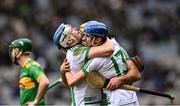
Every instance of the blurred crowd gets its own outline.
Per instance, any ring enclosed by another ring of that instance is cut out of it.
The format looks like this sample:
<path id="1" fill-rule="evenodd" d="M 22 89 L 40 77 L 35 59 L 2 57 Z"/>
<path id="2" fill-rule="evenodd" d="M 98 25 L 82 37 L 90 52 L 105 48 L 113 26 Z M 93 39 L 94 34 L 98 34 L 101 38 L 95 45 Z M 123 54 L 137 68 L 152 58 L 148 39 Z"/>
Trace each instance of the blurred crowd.
<path id="1" fill-rule="evenodd" d="M 145 88 L 162 92 L 174 93 L 178 99 L 180 97 L 180 93 L 175 92 L 180 87 L 180 83 L 178 83 L 180 75 L 180 68 L 178 64 L 180 63 L 180 0 L 72 0 L 0 0 L 0 43 L 1 41 L 0 50 L 0 92 L 1 93 L 0 100 L 0 104 L 8 105 L 13 104 L 18 104 L 18 70 L 20 68 L 12 64 L 10 58 L 9 59 L 8 46 L 11 41 L 17 38 L 26 37 L 31 39 L 33 43 L 33 50 L 32 57 L 39 62 L 46 72 L 51 82 L 59 77 L 59 68 L 64 58 L 64 54 L 58 51 L 57 47 L 52 43 L 52 37 L 56 29 L 60 23 L 64 23 L 71 24 L 77 27 L 84 22 L 91 20 L 96 20 L 104 23 L 108 26 L 110 33 L 114 34 L 118 42 L 127 50 L 131 57 L 138 54 L 142 59 L 145 64 L 145 68 L 142 74 L 142 79 L 134 84 L 136 85 Z M 48 103 L 53 105 L 70 104 L 70 98 L 68 90 L 62 85 L 56 87 L 48 92 Z M 143 94 L 137 94 L 140 99 L 140 104 L 156 104 L 161 103 L 161 98 L 155 100 L 145 99 L 149 95 Z M 162 104 L 167 104 L 170 102 L 166 101 L 162 101 Z M 180 104 L 178 100 L 173 104 Z"/>

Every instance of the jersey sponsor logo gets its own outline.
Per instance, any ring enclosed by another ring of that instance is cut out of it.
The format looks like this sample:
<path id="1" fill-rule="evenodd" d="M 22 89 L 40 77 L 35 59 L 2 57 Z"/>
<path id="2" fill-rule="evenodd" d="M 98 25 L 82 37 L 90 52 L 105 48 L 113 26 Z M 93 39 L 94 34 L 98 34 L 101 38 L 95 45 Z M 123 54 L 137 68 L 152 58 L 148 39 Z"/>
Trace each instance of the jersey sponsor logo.
<path id="1" fill-rule="evenodd" d="M 35 81 L 34 83 L 30 77 L 24 77 L 20 79 L 19 84 L 20 89 L 31 89 L 35 87 Z"/>
<path id="2" fill-rule="evenodd" d="M 69 49 L 73 52 L 73 56 L 76 56 L 86 51 L 87 48 L 85 47 L 80 46 L 76 46 L 76 47 Z"/>

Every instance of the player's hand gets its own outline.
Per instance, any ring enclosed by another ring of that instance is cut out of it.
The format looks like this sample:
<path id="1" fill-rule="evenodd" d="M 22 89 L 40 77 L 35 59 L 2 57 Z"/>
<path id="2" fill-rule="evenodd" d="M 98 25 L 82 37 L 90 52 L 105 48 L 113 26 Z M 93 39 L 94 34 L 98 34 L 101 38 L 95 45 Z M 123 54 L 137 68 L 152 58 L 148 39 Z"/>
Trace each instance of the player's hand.
<path id="1" fill-rule="evenodd" d="M 71 71 L 70 69 L 70 65 L 68 61 L 66 60 L 68 59 L 64 59 L 64 61 L 60 68 L 60 71 L 63 73 Z"/>
<path id="2" fill-rule="evenodd" d="M 106 89 L 110 90 L 114 90 L 120 88 L 118 87 L 122 85 L 120 78 L 119 80 L 119 77 L 113 77 L 115 78 L 111 78 L 106 88 Z"/>
<path id="3" fill-rule="evenodd" d="M 36 106 L 36 105 L 32 100 L 32 102 L 28 102 L 27 101 L 26 106 Z"/>

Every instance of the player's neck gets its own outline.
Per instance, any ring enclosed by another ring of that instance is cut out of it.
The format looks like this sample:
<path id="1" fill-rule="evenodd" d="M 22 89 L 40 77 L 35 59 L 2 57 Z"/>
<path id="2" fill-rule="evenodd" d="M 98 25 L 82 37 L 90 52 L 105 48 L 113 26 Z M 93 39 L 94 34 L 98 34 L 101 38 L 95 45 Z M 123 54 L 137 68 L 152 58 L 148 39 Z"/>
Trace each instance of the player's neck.
<path id="1" fill-rule="evenodd" d="M 23 66 L 30 60 L 32 59 L 28 56 L 23 56 L 18 60 L 20 61 L 18 61 L 21 66 Z"/>

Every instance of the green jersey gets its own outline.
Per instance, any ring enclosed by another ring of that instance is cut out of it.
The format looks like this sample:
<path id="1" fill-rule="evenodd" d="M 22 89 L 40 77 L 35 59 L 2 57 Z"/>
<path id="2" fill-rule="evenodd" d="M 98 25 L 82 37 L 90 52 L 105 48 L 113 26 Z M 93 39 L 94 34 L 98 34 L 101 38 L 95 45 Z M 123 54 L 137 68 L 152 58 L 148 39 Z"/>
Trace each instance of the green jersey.
<path id="1" fill-rule="evenodd" d="M 44 72 L 43 70 L 38 63 L 32 60 L 30 60 L 22 66 L 21 72 L 19 80 L 20 92 L 20 103 L 21 105 L 25 105 L 26 102 L 34 101 L 35 98 L 38 91 L 38 89 L 39 83 L 38 85 L 39 79 L 40 79 L 43 74 L 44 76 Z M 45 104 L 45 101 L 44 96 L 39 102 L 38 104 L 43 105 Z"/>

